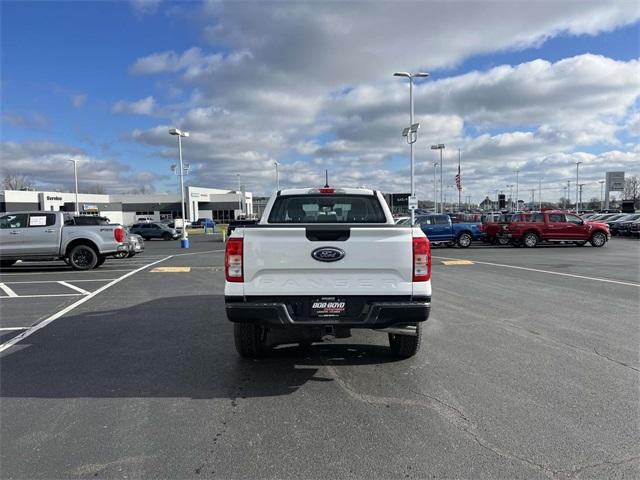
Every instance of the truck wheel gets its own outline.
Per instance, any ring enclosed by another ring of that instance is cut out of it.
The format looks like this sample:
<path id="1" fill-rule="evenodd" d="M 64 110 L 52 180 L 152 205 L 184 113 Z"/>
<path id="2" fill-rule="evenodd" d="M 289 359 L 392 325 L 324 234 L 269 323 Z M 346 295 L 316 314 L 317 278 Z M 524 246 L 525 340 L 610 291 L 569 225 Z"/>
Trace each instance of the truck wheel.
<path id="1" fill-rule="evenodd" d="M 523 237 L 523 243 L 525 247 L 532 248 L 536 246 L 539 240 L 538 236 L 535 233 L 531 232 L 527 232 Z"/>
<path id="2" fill-rule="evenodd" d="M 417 335 L 415 336 L 388 333 L 390 349 L 393 357 L 400 358 L 409 358 L 415 355 L 419 351 L 421 340 L 421 328 L 419 324 L 416 326 Z"/>
<path id="3" fill-rule="evenodd" d="M 602 247 L 606 242 L 606 236 L 601 232 L 595 232 L 591 237 L 590 242 L 593 247 Z"/>
<path id="4" fill-rule="evenodd" d="M 456 244 L 461 248 L 466 248 L 470 246 L 472 239 L 470 234 L 466 233 L 462 233 L 462 234 L 458 236 Z"/>
<path id="5" fill-rule="evenodd" d="M 103 255 L 99 257 L 94 268 L 98 268 L 100 266 L 105 263 L 107 257 Z"/>
<path id="6" fill-rule="evenodd" d="M 6 268 L 11 266 L 15 264 L 16 262 L 16 260 L 0 260 L 0 268 Z"/>
<path id="7" fill-rule="evenodd" d="M 248 358 L 258 358 L 264 355 L 264 330 L 261 326 L 250 323 L 234 323 L 234 341 L 237 352 L 242 356 Z"/>
<path id="8" fill-rule="evenodd" d="M 81 244 L 73 247 L 68 256 L 70 266 L 75 270 L 89 270 L 95 268 L 98 262 L 98 256 L 94 249 L 87 245 Z"/>

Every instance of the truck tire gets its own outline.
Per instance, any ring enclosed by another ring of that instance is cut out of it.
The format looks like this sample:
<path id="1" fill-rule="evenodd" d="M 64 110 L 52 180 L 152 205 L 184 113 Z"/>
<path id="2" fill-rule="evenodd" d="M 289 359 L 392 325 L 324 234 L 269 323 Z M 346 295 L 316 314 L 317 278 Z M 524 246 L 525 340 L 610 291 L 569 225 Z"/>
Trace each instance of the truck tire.
<path id="1" fill-rule="evenodd" d="M 506 237 L 498 237 L 497 242 L 500 245 L 507 245 L 511 243 L 511 239 Z"/>
<path id="2" fill-rule="evenodd" d="M 391 355 L 397 358 L 409 358 L 415 355 L 419 351 L 421 340 L 421 328 L 419 323 L 417 326 L 417 335 L 415 336 L 388 333 Z"/>
<path id="3" fill-rule="evenodd" d="M 468 233 L 463 233 L 458 236 L 458 237 L 456 241 L 457 245 L 461 248 L 468 248 L 472 242 L 472 238 L 470 234 Z"/>
<path id="4" fill-rule="evenodd" d="M 594 232 L 589 241 L 592 246 L 595 247 L 603 247 L 607 240 L 605 234 L 601 232 L 597 231 L 599 232 Z"/>
<path id="5" fill-rule="evenodd" d="M 528 232 L 523 235 L 522 241 L 523 245 L 528 248 L 532 248 L 536 246 L 539 242 L 539 238 L 537 234 L 533 232 Z"/>
<path id="6" fill-rule="evenodd" d="M 90 245 L 80 244 L 72 248 L 68 256 L 70 266 L 75 270 L 91 270 L 97 265 L 99 258 L 97 253 Z"/>
<path id="7" fill-rule="evenodd" d="M 236 350 L 242 357 L 251 358 L 258 358 L 264 355 L 264 330 L 261 326 L 250 323 L 234 323 L 234 341 Z"/>
<path id="8" fill-rule="evenodd" d="M 10 267 L 16 263 L 16 260 L 0 260 L 0 268 L 5 268 Z"/>

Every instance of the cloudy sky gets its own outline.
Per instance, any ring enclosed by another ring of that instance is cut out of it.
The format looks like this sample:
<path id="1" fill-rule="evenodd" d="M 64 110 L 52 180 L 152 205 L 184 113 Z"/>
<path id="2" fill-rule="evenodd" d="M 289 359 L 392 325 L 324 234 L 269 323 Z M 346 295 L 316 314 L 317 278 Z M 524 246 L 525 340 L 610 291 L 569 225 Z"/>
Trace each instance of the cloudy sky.
<path id="1" fill-rule="evenodd" d="M 421 127 L 416 147 L 417 193 L 422 199 L 432 198 L 433 143 L 444 143 L 444 185 L 453 184 L 461 149 L 463 193 L 477 201 L 515 182 L 515 170 L 519 170 L 520 198 L 528 200 L 541 179 L 544 200 L 558 200 L 568 179 L 574 181 L 577 160 L 586 199 L 599 196 L 599 181 L 608 170 L 640 175 L 640 46 L 640 4 L 636 1 L 581 1 L 265 2 L 174 2 L 137 0 L 129 2 L 2 2 L 1 139 L 2 172 L 29 175 L 40 188 L 71 189 L 72 158 L 79 159 L 81 189 L 98 186 L 111 193 L 143 187 L 175 193 L 178 184 L 169 167 L 177 159 L 177 141 L 167 133 L 174 126 L 191 132 L 182 151 L 191 168 L 187 184 L 235 189 L 238 172 L 249 191 L 268 195 L 275 186 L 273 162 L 280 161 L 281 187 L 318 186 L 328 168 L 334 185 L 367 187 L 403 193 L 409 189 L 409 149 L 400 132 L 409 122 L 409 90 L 407 80 L 392 77 L 394 71 L 427 71 L 432 75 L 415 86 L 415 113 Z"/>

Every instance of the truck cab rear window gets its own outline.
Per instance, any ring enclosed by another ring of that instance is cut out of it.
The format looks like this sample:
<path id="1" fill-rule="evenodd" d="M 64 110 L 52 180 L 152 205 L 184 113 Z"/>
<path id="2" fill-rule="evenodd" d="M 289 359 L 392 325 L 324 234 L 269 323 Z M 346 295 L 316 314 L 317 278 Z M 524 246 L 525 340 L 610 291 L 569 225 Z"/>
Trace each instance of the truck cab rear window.
<path id="1" fill-rule="evenodd" d="M 285 223 L 290 224 L 313 223 L 386 223 L 386 218 L 377 197 L 373 196 L 353 195 L 297 195 L 277 197 L 268 219 L 268 223 Z"/>

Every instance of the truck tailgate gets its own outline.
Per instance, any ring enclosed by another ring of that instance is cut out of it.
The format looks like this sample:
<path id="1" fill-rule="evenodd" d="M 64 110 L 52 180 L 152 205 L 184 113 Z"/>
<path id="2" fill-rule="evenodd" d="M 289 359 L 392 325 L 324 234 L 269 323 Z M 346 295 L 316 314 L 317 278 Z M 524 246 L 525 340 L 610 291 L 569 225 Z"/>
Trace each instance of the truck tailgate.
<path id="1" fill-rule="evenodd" d="M 410 227 L 402 226 L 368 227 L 364 226 L 350 227 L 343 226 L 338 229 L 348 230 L 348 238 L 344 240 L 319 240 L 311 235 L 308 239 L 307 228 L 313 233 L 314 227 L 299 226 L 293 227 L 270 227 L 244 228 L 244 295 L 346 295 L 412 295 L 412 231 Z M 319 261 L 312 257 L 312 251 L 324 247 L 334 247 L 344 251 L 344 257 L 338 261 L 328 262 Z"/>

